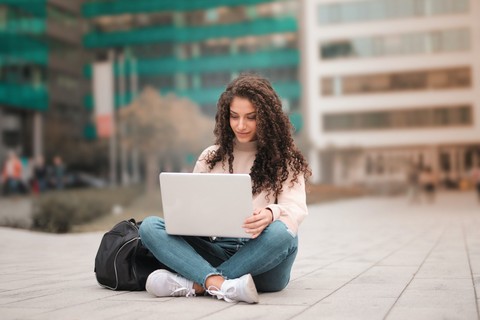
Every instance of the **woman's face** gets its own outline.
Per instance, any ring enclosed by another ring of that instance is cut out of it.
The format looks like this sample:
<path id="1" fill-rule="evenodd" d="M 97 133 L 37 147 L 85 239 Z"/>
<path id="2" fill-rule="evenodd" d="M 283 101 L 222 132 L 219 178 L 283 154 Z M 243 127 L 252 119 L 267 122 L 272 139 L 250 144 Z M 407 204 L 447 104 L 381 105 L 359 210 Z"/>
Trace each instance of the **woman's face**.
<path id="1" fill-rule="evenodd" d="M 238 141 L 243 143 L 253 141 L 257 139 L 256 132 L 256 111 L 252 103 L 248 99 L 239 97 L 234 97 L 231 103 L 230 108 L 230 126 L 234 133 Z"/>

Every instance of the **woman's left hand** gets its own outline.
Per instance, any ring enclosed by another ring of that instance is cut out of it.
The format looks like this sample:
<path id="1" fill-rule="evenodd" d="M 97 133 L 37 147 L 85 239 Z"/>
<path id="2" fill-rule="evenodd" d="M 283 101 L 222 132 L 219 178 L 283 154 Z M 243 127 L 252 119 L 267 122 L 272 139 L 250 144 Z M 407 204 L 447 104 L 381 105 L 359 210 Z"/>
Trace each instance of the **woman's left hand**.
<path id="1" fill-rule="evenodd" d="M 252 239 L 258 237 L 261 233 L 273 220 L 273 214 L 271 210 L 267 208 L 261 209 L 255 209 L 252 216 L 246 219 L 243 227 L 247 233 L 252 234 Z"/>

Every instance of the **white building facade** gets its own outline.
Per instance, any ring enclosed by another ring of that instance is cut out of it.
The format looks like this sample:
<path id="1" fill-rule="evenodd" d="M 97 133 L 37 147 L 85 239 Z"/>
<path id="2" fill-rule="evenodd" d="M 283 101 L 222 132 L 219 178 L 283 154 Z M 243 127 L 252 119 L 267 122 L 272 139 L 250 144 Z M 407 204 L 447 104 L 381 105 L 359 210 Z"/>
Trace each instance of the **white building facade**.
<path id="1" fill-rule="evenodd" d="M 413 165 L 432 168 L 442 181 L 458 181 L 468 176 L 470 169 L 480 162 L 480 1 L 474 0 L 303 0 L 301 21 L 304 101 L 308 134 L 312 149 L 309 156 L 316 182 L 346 184 L 405 181 L 407 167 Z"/>

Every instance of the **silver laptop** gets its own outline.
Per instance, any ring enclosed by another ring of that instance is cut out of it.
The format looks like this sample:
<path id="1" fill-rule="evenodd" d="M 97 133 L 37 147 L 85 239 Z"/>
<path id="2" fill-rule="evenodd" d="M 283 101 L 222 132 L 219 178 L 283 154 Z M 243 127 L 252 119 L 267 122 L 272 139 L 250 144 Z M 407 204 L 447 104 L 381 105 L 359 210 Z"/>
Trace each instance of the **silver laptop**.
<path id="1" fill-rule="evenodd" d="M 253 209 L 251 187 L 251 177 L 247 174 L 224 174 L 202 173 L 180 173 L 164 172 L 159 175 L 163 209 L 163 213 L 167 234 L 179 235 L 221 237 L 231 237 L 248 238 L 252 236 L 246 233 L 242 227 L 246 218 L 252 215 Z"/>

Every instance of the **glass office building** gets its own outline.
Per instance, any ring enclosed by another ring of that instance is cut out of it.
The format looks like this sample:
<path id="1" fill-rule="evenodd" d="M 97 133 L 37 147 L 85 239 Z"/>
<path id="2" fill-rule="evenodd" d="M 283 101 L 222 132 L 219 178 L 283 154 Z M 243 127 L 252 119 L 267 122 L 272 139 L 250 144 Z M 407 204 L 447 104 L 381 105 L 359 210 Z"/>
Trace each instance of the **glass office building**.
<path id="1" fill-rule="evenodd" d="M 84 27 L 81 17 L 81 1 L 43 0 L 0 1 L 0 160 L 4 159 L 8 150 L 14 150 L 25 158 L 43 154 L 48 158 L 60 152 L 64 157 L 68 157 L 68 149 L 74 147 L 78 149 L 88 134 L 89 112 L 84 108 L 83 101 L 87 87 L 83 74 L 84 55 L 82 51 L 82 35 Z"/>
<path id="2" fill-rule="evenodd" d="M 246 1 L 226 0 L 195 1 L 183 0 L 172 1 L 160 0 L 129 0 L 101 1 L 87 1 L 83 7 L 83 16 L 89 20 L 90 29 L 84 39 L 84 46 L 94 54 L 96 61 L 115 59 L 116 89 L 115 102 L 117 107 L 128 104 L 139 91 L 150 85 L 163 94 L 171 92 L 179 96 L 188 98 L 200 105 L 204 113 L 213 116 L 216 111 L 216 102 L 229 81 L 242 72 L 251 71 L 269 78 L 283 100 L 283 105 L 297 129 L 301 129 L 302 121 L 299 110 L 300 90 L 298 75 L 299 62 L 297 15 L 297 0 L 250 0 Z M 88 109 L 93 106 L 93 97 L 86 95 L 85 104 Z M 91 77 L 92 69 L 89 65 L 85 71 L 86 77 Z"/>
<path id="3" fill-rule="evenodd" d="M 297 13 L 298 5 L 296 0 L 211 0 L 207 1 L 127 0 L 0 0 L 0 162 L 4 160 L 8 150 L 14 150 L 26 157 L 42 154 L 49 160 L 56 153 L 62 154 L 67 162 L 86 162 L 91 158 L 78 156 L 81 151 L 93 150 L 90 142 L 96 139 L 92 82 L 92 67 L 95 62 L 113 60 L 115 79 L 115 104 L 117 108 L 129 104 L 140 91 L 148 86 L 155 88 L 162 94 L 171 93 L 190 99 L 199 105 L 205 114 L 213 116 L 219 96 L 229 81 L 242 72 L 253 71 L 269 78 L 283 101 L 284 109 L 299 132 L 303 123 L 299 108 L 300 100 L 298 33 Z"/>
<path id="4" fill-rule="evenodd" d="M 308 134 L 314 148 L 310 156 L 318 181 L 350 184 L 355 183 L 393 183 L 405 181 L 406 169 L 411 165 L 432 167 L 439 175 L 440 180 L 457 183 L 468 176 L 470 169 L 480 162 L 480 28 L 480 2 L 473 0 L 365 0 L 349 1 L 327 0 L 304 0 L 302 4 L 302 18 L 305 34 L 304 48 L 305 52 L 306 99 L 308 107 Z"/>

